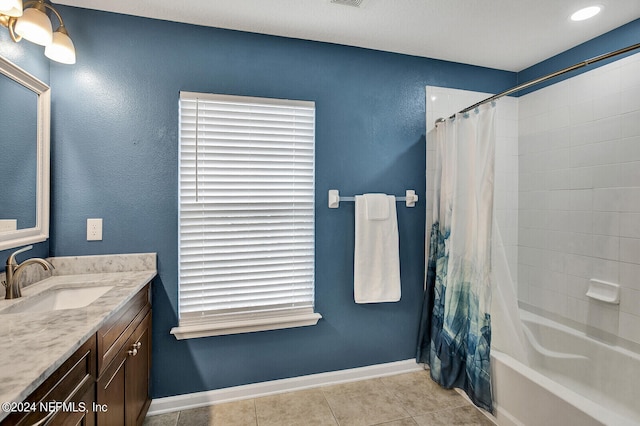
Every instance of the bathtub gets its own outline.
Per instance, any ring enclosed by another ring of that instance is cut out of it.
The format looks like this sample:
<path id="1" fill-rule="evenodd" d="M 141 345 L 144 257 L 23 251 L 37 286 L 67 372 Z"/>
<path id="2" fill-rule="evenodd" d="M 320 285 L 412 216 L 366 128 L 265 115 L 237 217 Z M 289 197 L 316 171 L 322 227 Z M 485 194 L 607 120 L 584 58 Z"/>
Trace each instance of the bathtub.
<path id="1" fill-rule="evenodd" d="M 526 343 L 527 365 L 504 353 L 492 348 L 491 356 L 493 393 L 496 419 L 499 425 L 524 425 L 528 426 L 543 425 L 600 425 L 623 426 L 640 424 L 640 397 L 637 390 L 640 377 L 640 355 L 622 348 L 605 344 L 573 329 L 526 311 L 520 311 Z"/>

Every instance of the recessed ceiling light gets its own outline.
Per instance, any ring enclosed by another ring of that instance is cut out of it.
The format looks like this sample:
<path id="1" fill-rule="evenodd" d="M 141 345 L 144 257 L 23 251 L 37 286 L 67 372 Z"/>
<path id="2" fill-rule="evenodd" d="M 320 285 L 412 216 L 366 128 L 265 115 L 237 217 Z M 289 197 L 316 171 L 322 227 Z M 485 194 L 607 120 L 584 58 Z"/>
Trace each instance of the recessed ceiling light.
<path id="1" fill-rule="evenodd" d="M 602 7 L 600 6 L 591 6 L 579 10 L 572 14 L 570 18 L 573 21 L 582 21 L 593 17 L 601 11 Z"/>
<path id="2" fill-rule="evenodd" d="M 361 7 L 362 4 L 364 0 L 331 0 L 331 3 L 339 4 L 357 7 Z"/>

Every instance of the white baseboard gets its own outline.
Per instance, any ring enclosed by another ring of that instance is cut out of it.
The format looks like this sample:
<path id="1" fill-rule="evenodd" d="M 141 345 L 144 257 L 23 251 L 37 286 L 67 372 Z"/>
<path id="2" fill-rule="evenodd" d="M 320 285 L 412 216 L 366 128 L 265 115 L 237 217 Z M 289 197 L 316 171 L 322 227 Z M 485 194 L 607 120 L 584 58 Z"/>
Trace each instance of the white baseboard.
<path id="1" fill-rule="evenodd" d="M 337 384 L 423 370 L 423 367 L 414 359 L 400 361 L 344 370 L 335 371 L 258 383 L 213 390 L 153 399 L 147 415 L 155 415 L 227 402 L 253 398 L 323 386 Z"/>

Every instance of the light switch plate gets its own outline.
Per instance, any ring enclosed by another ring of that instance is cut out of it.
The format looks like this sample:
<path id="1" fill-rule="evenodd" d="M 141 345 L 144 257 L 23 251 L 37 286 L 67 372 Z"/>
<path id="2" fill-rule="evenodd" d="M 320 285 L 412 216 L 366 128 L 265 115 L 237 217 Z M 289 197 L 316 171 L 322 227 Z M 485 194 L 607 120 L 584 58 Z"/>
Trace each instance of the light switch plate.
<path id="1" fill-rule="evenodd" d="M 98 241 L 102 240 L 102 218 L 88 218 L 87 221 L 87 241 Z"/>

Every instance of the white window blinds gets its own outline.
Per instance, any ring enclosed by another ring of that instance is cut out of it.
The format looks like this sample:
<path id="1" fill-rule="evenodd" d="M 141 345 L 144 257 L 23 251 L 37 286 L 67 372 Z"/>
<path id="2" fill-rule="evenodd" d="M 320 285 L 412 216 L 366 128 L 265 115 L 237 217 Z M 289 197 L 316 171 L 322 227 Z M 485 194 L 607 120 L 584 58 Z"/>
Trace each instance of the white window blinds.
<path id="1" fill-rule="evenodd" d="M 180 325 L 202 321 L 224 323 L 241 320 L 312 313 L 314 300 L 314 178 L 315 104 L 311 102 L 180 92 L 179 220 L 179 291 Z"/>

